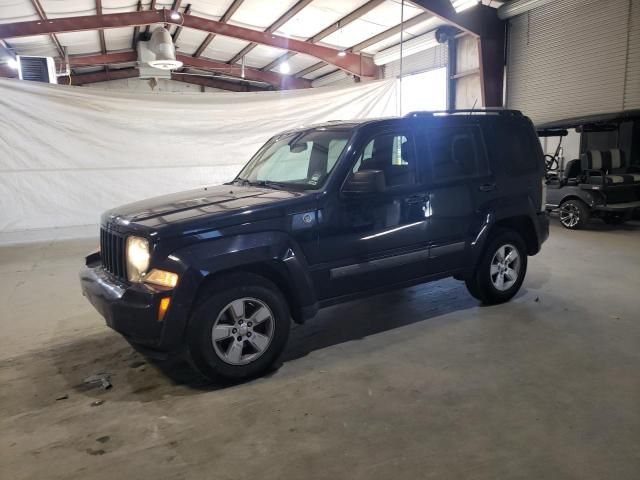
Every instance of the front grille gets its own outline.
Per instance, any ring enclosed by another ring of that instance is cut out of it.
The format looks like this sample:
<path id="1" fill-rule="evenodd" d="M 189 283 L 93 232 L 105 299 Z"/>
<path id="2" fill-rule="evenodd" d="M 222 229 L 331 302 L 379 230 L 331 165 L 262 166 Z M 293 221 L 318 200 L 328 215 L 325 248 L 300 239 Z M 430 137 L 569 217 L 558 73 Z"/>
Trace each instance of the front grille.
<path id="1" fill-rule="evenodd" d="M 125 248 L 126 238 L 101 227 L 100 236 L 100 247 L 102 264 L 103 268 L 115 276 L 123 280 L 126 280 L 126 257 Z"/>

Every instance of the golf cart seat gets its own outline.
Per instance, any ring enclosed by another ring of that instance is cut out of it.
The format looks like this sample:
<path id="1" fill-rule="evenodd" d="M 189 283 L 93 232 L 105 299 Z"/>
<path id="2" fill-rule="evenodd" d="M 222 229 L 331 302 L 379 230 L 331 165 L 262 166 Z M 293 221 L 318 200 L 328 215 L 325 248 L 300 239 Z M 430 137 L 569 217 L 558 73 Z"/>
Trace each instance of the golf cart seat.
<path id="1" fill-rule="evenodd" d="M 578 183 L 578 179 L 582 172 L 581 164 L 581 160 L 577 159 L 573 159 L 566 163 L 562 172 L 561 185 L 573 184 L 574 185 Z"/>
<path id="2" fill-rule="evenodd" d="M 623 151 L 619 149 L 613 149 L 604 151 L 596 150 L 591 150 L 581 155 L 581 169 L 586 179 L 586 183 L 598 185 L 616 186 L 640 184 L 640 169 L 628 165 Z"/>

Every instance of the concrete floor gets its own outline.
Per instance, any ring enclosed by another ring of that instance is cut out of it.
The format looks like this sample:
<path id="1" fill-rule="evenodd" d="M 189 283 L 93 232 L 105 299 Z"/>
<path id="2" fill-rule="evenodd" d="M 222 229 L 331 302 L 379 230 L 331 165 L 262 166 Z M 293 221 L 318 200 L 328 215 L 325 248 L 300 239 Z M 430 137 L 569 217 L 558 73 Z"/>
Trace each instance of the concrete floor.
<path id="1" fill-rule="evenodd" d="M 458 281 L 447 280 L 326 309 L 313 322 L 293 330 L 283 366 L 271 376 L 231 388 L 208 388 L 181 366 L 161 367 L 148 362 L 111 331 L 79 293 L 77 274 L 83 254 L 95 246 L 94 240 L 0 248 L 0 412 L 0 479 L 202 479 L 390 479 L 640 479 L 640 224 L 611 228 L 594 222 L 589 231 L 568 232 L 553 222 L 551 238 L 540 255 L 532 259 L 522 292 L 510 304 L 480 308 Z M 100 372 L 112 373 L 113 389 L 87 388 L 81 379 Z"/>

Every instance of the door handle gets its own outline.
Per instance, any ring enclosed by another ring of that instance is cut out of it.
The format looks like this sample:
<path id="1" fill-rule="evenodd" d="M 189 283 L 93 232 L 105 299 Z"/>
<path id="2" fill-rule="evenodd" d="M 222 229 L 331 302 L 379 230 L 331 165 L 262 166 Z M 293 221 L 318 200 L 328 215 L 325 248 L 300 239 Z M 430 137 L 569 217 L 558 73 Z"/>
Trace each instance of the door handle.
<path id="1" fill-rule="evenodd" d="M 494 183 L 492 184 L 483 184 L 479 186 L 479 190 L 485 192 L 487 192 L 495 190 L 497 187 L 498 186 Z"/>

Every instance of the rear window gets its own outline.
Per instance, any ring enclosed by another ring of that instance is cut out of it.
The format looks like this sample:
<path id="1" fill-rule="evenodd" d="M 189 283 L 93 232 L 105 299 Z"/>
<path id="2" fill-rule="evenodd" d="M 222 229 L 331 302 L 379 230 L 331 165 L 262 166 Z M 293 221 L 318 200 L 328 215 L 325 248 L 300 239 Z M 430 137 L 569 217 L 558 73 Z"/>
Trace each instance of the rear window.
<path id="1" fill-rule="evenodd" d="M 508 173 L 516 175 L 537 172 L 540 168 L 542 160 L 540 144 L 527 125 L 519 122 L 500 121 L 495 124 L 488 125 L 485 131 L 488 142 L 488 148 L 492 157 L 500 159 L 500 162 Z"/>

